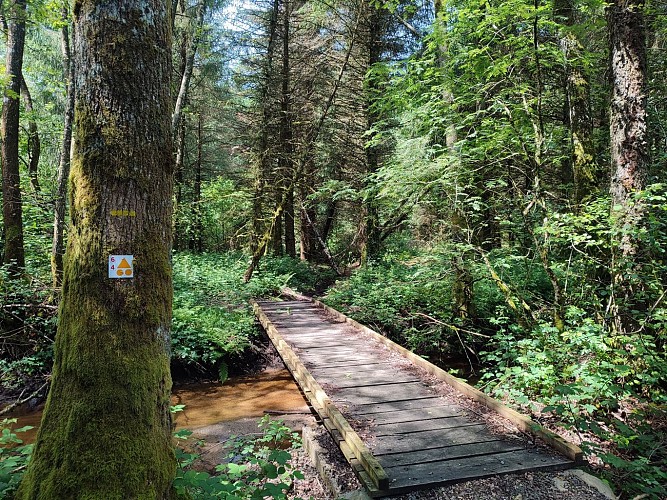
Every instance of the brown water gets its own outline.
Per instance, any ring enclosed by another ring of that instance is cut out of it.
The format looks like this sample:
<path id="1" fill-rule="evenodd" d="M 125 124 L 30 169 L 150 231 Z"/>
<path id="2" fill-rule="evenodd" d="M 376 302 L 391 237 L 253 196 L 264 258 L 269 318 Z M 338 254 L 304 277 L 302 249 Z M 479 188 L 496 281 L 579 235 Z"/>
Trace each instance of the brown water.
<path id="1" fill-rule="evenodd" d="M 265 411 L 287 412 L 303 410 L 307 411 L 307 404 L 287 369 L 263 372 L 257 375 L 232 378 L 222 384 L 215 382 L 185 384 L 174 387 L 171 400 L 172 405 L 185 404 L 185 410 L 174 415 L 177 429 L 184 428 L 193 429 L 221 422 L 236 420 L 248 417 L 261 417 Z M 33 442 L 41 419 L 42 408 L 33 410 L 16 410 L 2 418 L 18 418 L 18 423 L 13 425 L 14 429 L 31 424 L 35 428 L 18 436 L 27 443 Z"/>

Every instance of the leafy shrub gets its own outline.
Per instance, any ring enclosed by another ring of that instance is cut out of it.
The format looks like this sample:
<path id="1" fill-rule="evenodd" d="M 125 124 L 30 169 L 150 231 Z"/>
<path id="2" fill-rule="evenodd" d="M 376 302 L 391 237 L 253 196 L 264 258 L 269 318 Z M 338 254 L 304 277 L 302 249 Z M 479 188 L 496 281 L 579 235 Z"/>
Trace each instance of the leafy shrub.
<path id="1" fill-rule="evenodd" d="M 267 498 L 282 500 L 287 498 L 286 494 L 294 480 L 303 478 L 302 473 L 290 466 L 291 452 L 301 446 L 300 438 L 279 420 L 271 420 L 268 415 L 259 420 L 259 426 L 263 436 L 253 439 L 238 439 L 233 442 L 229 456 L 230 462 L 216 466 L 216 474 L 211 474 L 191 468 L 199 456 L 177 449 L 177 456 L 179 467 L 174 484 L 177 493 L 199 499 L 217 498 L 230 499 L 248 499 L 259 500 Z M 182 431 L 176 434 L 181 439 L 189 437 L 192 432 Z"/>
<path id="2" fill-rule="evenodd" d="M 22 440 L 16 434 L 32 429 L 32 427 L 28 426 L 13 430 L 11 427 L 18 421 L 15 419 L 3 419 L 0 423 L 0 498 L 10 498 L 17 488 L 23 476 L 26 467 L 32 453 L 33 445 L 24 445 Z"/>
<path id="3" fill-rule="evenodd" d="M 262 262 L 262 267 L 248 284 L 244 284 L 242 278 L 248 262 L 248 257 L 240 253 L 214 254 L 182 254 L 174 255 L 174 295 L 172 333 L 172 359 L 177 363 L 203 371 L 227 372 L 226 367 L 251 344 L 253 336 L 257 333 L 254 316 L 249 305 L 249 298 L 277 295 L 282 287 L 287 285 L 302 289 L 315 286 L 324 274 L 305 264 L 290 258 L 266 259 Z"/>

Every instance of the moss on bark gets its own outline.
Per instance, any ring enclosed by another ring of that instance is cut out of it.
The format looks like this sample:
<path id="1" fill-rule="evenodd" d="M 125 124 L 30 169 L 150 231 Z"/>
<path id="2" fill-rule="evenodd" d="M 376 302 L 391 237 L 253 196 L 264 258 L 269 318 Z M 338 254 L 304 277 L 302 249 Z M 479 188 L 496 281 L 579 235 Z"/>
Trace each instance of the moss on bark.
<path id="1" fill-rule="evenodd" d="M 75 111 L 76 143 L 70 178 L 72 223 L 65 261 L 63 289 L 52 382 L 33 457 L 16 498 L 27 499 L 96 499 L 169 498 L 176 464 L 171 441 L 169 353 L 172 294 L 170 257 L 172 176 L 169 85 L 170 65 L 169 52 L 160 48 L 170 46 L 167 5 L 157 0 L 130 0 L 122 3 L 79 1 L 75 7 L 76 66 L 79 70 Z M 134 254 L 134 279 L 109 279 L 107 266 L 109 255 Z M 117 214 L 133 212 L 134 217 L 121 217 Z"/>

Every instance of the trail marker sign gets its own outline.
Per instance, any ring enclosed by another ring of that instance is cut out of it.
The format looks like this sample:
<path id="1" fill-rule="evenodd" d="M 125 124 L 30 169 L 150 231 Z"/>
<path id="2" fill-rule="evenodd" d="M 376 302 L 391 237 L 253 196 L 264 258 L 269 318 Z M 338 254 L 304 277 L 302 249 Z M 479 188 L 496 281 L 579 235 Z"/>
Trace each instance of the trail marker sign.
<path id="1" fill-rule="evenodd" d="M 108 272 L 108 277 L 112 279 L 127 278 L 134 278 L 134 270 L 133 265 L 134 255 L 109 255 Z"/>

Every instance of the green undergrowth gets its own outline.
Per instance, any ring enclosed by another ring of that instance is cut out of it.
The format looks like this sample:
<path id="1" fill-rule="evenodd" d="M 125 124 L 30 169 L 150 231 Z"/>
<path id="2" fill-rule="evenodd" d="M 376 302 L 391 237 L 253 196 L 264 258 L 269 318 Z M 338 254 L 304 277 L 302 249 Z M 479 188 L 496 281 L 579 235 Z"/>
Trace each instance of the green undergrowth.
<path id="1" fill-rule="evenodd" d="M 215 376 L 224 380 L 235 364 L 244 363 L 243 359 L 258 333 L 249 303 L 250 297 L 268 297 L 277 295 L 284 285 L 308 293 L 320 288 L 331 279 L 331 273 L 287 257 L 279 258 L 265 257 L 249 284 L 243 284 L 243 275 L 250 258 L 243 253 L 206 253 L 202 254 L 176 253 L 173 257 L 174 296 L 172 334 L 172 367 L 176 376 Z M 0 380 L 3 390 L 20 392 L 25 387 L 40 386 L 51 368 L 53 340 L 56 332 L 57 297 L 45 281 L 48 276 L 48 267 L 30 275 L 35 269 L 29 269 L 21 279 L 10 279 L 5 267 L 0 267 Z"/>
<path id="2" fill-rule="evenodd" d="M 50 369 L 53 358 L 52 346 L 56 331 L 56 305 L 52 303 L 52 289 L 46 284 L 44 272 L 38 275 L 26 274 L 18 278 L 10 276 L 6 266 L 0 266 L 0 386 L 7 390 L 15 391 L 25 388 L 28 381 L 44 376 Z"/>
<path id="3" fill-rule="evenodd" d="M 216 466 L 214 471 L 202 470 L 198 462 L 200 455 L 177 447 L 178 470 L 174 483 L 175 490 L 181 497 L 201 500 L 217 498 L 236 500 L 242 499 L 253 500 L 269 499 L 285 500 L 294 480 L 305 477 L 291 463 L 293 451 L 301 447 L 301 440 L 297 433 L 292 432 L 281 420 L 273 420 L 268 416 L 264 416 L 258 423 L 261 436 L 249 438 L 234 438 L 225 445 L 229 452 L 226 462 Z M 176 439 L 187 440 L 192 435 L 192 431 L 184 430 L 175 433 Z"/>
<path id="4" fill-rule="evenodd" d="M 247 256 L 237 253 L 215 254 L 182 254 L 174 255 L 174 295 L 172 341 L 172 362 L 191 372 L 217 372 L 223 381 L 230 367 L 252 344 L 257 333 L 254 316 L 249 303 L 250 298 L 278 296 L 281 287 L 288 286 L 305 291 L 315 289 L 325 274 L 306 264 L 289 258 L 265 258 L 260 268 L 247 284 L 243 284 L 243 276 L 248 264 Z"/>
<path id="5" fill-rule="evenodd" d="M 18 435 L 33 428 L 29 426 L 25 426 L 20 428 L 14 429 L 17 419 L 6 419 L 0 420 L 0 499 L 5 498 L 11 498 L 15 492 L 22 478 L 29 460 L 32 453 L 33 445 L 25 445 L 23 441 Z"/>
<path id="6" fill-rule="evenodd" d="M 470 378 L 482 389 L 516 407 L 552 429 L 566 432 L 580 444 L 599 473 L 618 489 L 622 497 L 667 498 L 667 359 L 665 352 L 667 325 L 663 283 L 667 270 L 659 260 L 644 268 L 642 295 L 633 297 L 634 330 L 614 331 L 604 312 L 609 299 L 608 272 L 599 259 L 610 248 L 603 217 L 608 208 L 591 207 L 601 213 L 562 216 L 557 227 L 538 228 L 562 239 L 564 245 L 581 244 L 582 254 L 568 253 L 570 260 L 554 260 L 549 263 L 563 295 L 559 321 L 555 321 L 554 288 L 539 255 L 502 248 L 487 251 L 458 244 L 415 248 L 405 239 L 397 239 L 383 256 L 332 287 L 322 300 L 454 373 L 467 376 L 466 365 L 478 371 Z M 467 295 L 461 295 L 461 285 L 456 279 L 465 279 L 468 285 Z M 551 251 L 559 251 L 554 242 Z"/>

